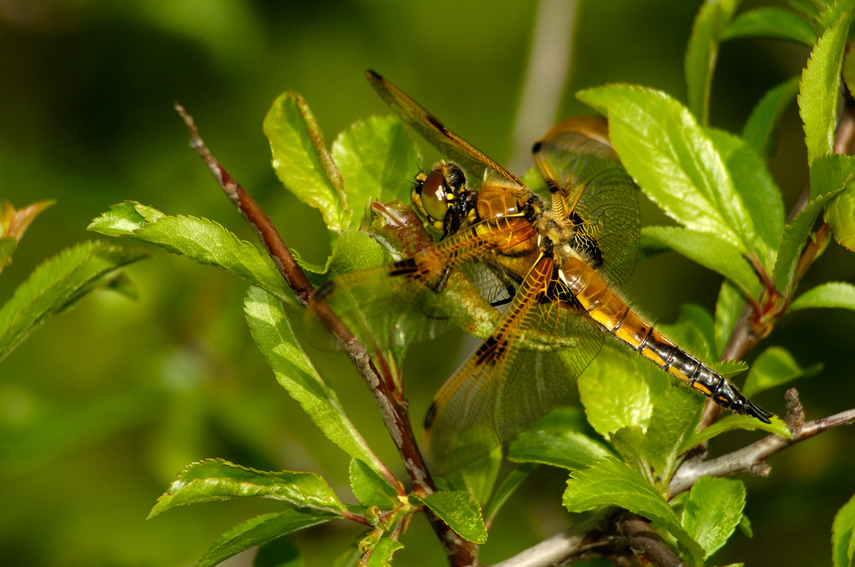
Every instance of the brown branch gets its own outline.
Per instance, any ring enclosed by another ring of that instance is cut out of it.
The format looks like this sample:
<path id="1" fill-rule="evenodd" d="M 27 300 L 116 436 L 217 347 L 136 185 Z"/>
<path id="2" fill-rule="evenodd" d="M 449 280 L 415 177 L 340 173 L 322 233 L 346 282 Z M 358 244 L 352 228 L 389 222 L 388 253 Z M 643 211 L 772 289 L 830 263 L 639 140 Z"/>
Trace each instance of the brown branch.
<path id="1" fill-rule="evenodd" d="M 378 407 L 387 430 L 400 454 L 416 494 L 424 496 L 435 491 L 433 482 L 415 439 L 405 402 L 399 401 L 391 385 L 392 381 L 383 380 L 374 365 L 365 346 L 355 337 L 343 321 L 323 301 L 315 304 L 315 314 L 336 338 L 365 382 Z M 213 156 L 200 136 L 193 119 L 179 103 L 174 107 L 184 121 L 191 135 L 191 146 L 203 160 L 223 190 L 244 218 L 257 234 L 282 275 L 302 305 L 307 305 L 314 295 L 315 290 L 291 254 L 271 220 L 254 200 L 231 176 Z M 478 565 L 475 545 L 461 538 L 429 510 L 425 511 L 444 548 L 452 566 L 465 567 Z M 397 488 L 401 484 L 384 465 L 384 476 Z"/>
<path id="2" fill-rule="evenodd" d="M 650 525 L 648 521 L 640 516 L 618 508 L 606 508 L 561 533 L 547 539 L 492 567 L 546 567 L 561 564 L 570 559 L 590 554 L 612 557 L 626 557 L 629 550 L 660 567 L 687 567 L 687 565 L 672 547 L 666 543 Z"/>
<path id="3" fill-rule="evenodd" d="M 721 477 L 743 472 L 747 472 L 755 476 L 767 476 L 772 468 L 764 461 L 769 457 L 792 445 L 834 428 L 855 423 L 855 408 L 834 415 L 805 423 L 803 411 L 795 389 L 789 389 L 786 395 L 787 414 L 786 422 L 791 431 L 793 439 L 789 439 L 773 434 L 741 449 L 714 459 L 705 461 L 687 460 L 678 468 L 671 481 L 668 493 L 673 496 L 689 489 L 701 476 Z"/>
<path id="4" fill-rule="evenodd" d="M 636 555 L 644 557 L 656 565 L 663 567 L 688 567 L 687 563 L 678 555 L 672 547 L 668 545 L 650 525 L 649 521 L 642 517 L 632 513 L 626 512 L 621 518 L 618 524 L 619 531 L 627 540 L 628 546 Z"/>

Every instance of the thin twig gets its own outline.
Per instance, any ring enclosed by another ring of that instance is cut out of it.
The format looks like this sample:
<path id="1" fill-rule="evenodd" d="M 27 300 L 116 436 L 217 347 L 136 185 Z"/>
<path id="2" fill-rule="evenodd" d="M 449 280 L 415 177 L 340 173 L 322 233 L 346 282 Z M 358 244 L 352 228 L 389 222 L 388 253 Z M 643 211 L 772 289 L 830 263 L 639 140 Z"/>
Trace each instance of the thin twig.
<path id="1" fill-rule="evenodd" d="M 790 439 L 776 435 L 770 435 L 744 448 L 711 460 L 703 461 L 687 460 L 678 469 L 672 479 L 669 488 L 669 494 L 673 496 L 691 488 L 698 479 L 703 476 L 720 477 L 746 472 L 756 476 L 767 476 L 772 468 L 764 461 L 770 456 L 792 445 L 831 429 L 855 423 L 855 408 L 834 415 L 805 423 L 803 413 L 795 389 L 787 391 L 788 414 L 786 420 L 794 438 Z"/>
<path id="2" fill-rule="evenodd" d="M 412 430 L 406 405 L 399 402 L 386 381 L 381 379 L 365 347 L 351 332 L 343 321 L 322 301 L 316 305 L 315 314 L 337 339 L 345 352 L 349 356 L 368 387 L 379 409 L 385 425 L 401 456 L 413 486 L 413 493 L 424 496 L 435 491 L 433 481 L 421 455 Z M 203 160 L 223 190 L 263 243 L 277 267 L 301 304 L 307 305 L 312 298 L 315 290 L 293 257 L 270 219 L 255 201 L 231 176 L 213 156 L 200 136 L 193 119 L 180 104 L 176 104 L 175 109 L 183 119 L 191 135 L 191 146 Z M 455 567 L 467 567 L 478 565 L 475 545 L 462 539 L 428 509 L 427 515 L 447 554 L 451 565 Z M 384 476 L 397 488 L 400 484 L 391 472 L 383 466 Z"/>

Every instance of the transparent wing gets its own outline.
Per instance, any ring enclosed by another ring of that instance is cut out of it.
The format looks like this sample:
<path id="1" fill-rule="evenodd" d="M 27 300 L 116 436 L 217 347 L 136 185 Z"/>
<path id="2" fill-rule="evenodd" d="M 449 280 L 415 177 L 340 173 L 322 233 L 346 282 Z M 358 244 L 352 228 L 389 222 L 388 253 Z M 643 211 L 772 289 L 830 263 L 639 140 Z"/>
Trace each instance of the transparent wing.
<path id="1" fill-rule="evenodd" d="M 361 340 L 373 348 L 402 350 L 414 341 L 431 338 L 455 325 L 463 327 L 475 334 L 486 336 L 493 327 L 498 314 L 480 292 L 477 281 L 473 282 L 459 268 L 464 264 L 479 261 L 511 238 L 524 238 L 533 228 L 523 220 L 511 222 L 506 219 L 490 219 L 453 235 L 409 258 L 383 265 L 348 273 L 338 277 L 319 291 L 309 309 L 310 320 L 319 301 L 325 301 Z"/>
<path id="2" fill-rule="evenodd" d="M 447 128 L 434 116 L 406 94 L 374 71 L 368 70 L 366 75 L 370 83 L 389 106 L 409 125 L 442 153 L 479 179 L 483 179 L 486 171 L 491 175 L 495 173 L 509 181 L 519 185 L 523 185 L 514 175 L 468 142 Z"/>
<path id="3" fill-rule="evenodd" d="M 560 301 L 554 290 L 557 275 L 552 258 L 541 257 L 524 280 L 508 309 L 500 320 L 494 332 L 440 389 L 426 419 L 426 436 L 430 458 L 437 471 L 442 473 L 477 459 L 541 418 L 565 395 L 575 379 L 598 353 L 603 341 L 603 333 L 571 303 Z"/>
<path id="4" fill-rule="evenodd" d="M 541 141 L 535 144 L 533 150 L 536 163 L 554 197 L 564 199 L 569 218 L 580 227 L 575 244 L 577 248 L 586 251 L 590 263 L 604 272 L 612 284 L 619 285 L 628 280 L 637 259 L 640 228 L 637 186 L 621 164 L 608 139 L 606 121 L 600 117 L 581 117 L 567 120 L 552 128 Z"/>

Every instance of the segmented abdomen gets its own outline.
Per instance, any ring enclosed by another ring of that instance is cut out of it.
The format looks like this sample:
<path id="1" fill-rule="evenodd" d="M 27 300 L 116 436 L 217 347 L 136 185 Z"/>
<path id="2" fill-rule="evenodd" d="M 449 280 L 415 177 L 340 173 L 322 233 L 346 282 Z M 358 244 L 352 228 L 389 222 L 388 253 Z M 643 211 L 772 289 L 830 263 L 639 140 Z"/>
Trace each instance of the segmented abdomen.
<path id="1" fill-rule="evenodd" d="M 688 385 L 714 400 L 717 404 L 737 412 L 751 415 L 768 423 L 770 414 L 746 398 L 720 375 L 661 335 L 639 316 L 611 289 L 594 268 L 579 258 L 566 258 L 562 266 L 565 283 L 589 316 L 610 333 L 628 344 L 637 352 Z"/>

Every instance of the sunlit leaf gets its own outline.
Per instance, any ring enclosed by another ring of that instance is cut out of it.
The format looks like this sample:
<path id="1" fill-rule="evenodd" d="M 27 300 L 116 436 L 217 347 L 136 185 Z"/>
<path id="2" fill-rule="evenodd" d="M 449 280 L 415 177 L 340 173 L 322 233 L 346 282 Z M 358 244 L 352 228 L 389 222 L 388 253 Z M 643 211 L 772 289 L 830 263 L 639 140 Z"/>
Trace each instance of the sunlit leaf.
<path id="1" fill-rule="evenodd" d="M 849 185 L 842 193 L 829 203 L 825 211 L 824 219 L 831 228 L 835 239 L 837 243 L 851 251 L 855 252 L 855 186 Z"/>
<path id="2" fill-rule="evenodd" d="M 852 567 L 855 563 L 855 528 L 855 495 L 836 513 L 833 523 L 832 532 L 832 555 L 834 567 Z"/>
<path id="3" fill-rule="evenodd" d="M 755 241 L 754 221 L 737 193 L 724 161 L 707 134 L 687 109 L 667 94 L 649 89 L 622 84 L 617 84 L 582 91 L 576 95 L 583 101 L 608 114 L 610 138 L 627 170 L 647 195 L 670 216 L 689 229 L 714 236 L 728 243 L 742 253 L 749 253 Z"/>
<path id="4" fill-rule="evenodd" d="M 581 401 L 585 409 L 589 423 L 599 433 L 605 437 L 625 427 L 634 426 L 647 427 L 652 410 L 649 388 L 629 357 L 607 347 L 608 351 L 599 355 L 578 379 L 578 387 Z"/>
<path id="5" fill-rule="evenodd" d="M 331 149 L 331 154 L 341 173 L 350 206 L 358 218 L 362 216 L 369 200 L 388 202 L 396 198 L 408 202 L 413 181 L 419 171 L 420 157 L 401 120 L 396 117 L 389 116 L 384 118 L 373 117 L 353 124 L 336 138 Z"/>
<path id="6" fill-rule="evenodd" d="M 728 24 L 738 4 L 738 0 L 706 0 L 696 16 L 687 48 L 684 64 L 688 93 L 689 108 L 702 124 L 708 124 L 709 105 L 711 85 L 723 31 Z"/>
<path id="7" fill-rule="evenodd" d="M 760 430 L 779 435 L 791 440 L 792 435 L 784 422 L 776 416 L 770 417 L 772 424 L 767 424 L 753 417 L 739 414 L 729 414 L 720 419 L 710 426 L 695 432 L 684 441 L 680 451 L 685 452 L 725 432 L 737 430 Z"/>
<path id="8" fill-rule="evenodd" d="M 324 144 L 322 132 L 304 99 L 297 93 L 290 91 L 281 95 L 275 100 L 264 121 L 264 131 L 270 143 L 274 169 L 282 184 L 301 201 L 319 210 L 329 228 L 336 231 L 344 230 L 350 223 L 353 216 L 353 210 L 347 200 L 343 185 L 342 176 Z"/>
<path id="9" fill-rule="evenodd" d="M 115 270 L 148 256 L 145 251 L 138 249 L 126 249 L 103 242 L 89 241 L 74 246 L 63 251 L 39 265 L 30 275 L 27 280 L 16 289 L 13 296 L 0 309 L 0 362 L 33 330 L 48 318 L 69 308 L 84 296 L 99 288 L 108 288 L 112 280 L 116 277 Z"/>
<path id="10" fill-rule="evenodd" d="M 847 282 L 826 282 L 804 292 L 795 299 L 790 306 L 791 310 L 811 308 L 839 308 L 855 310 L 855 285 Z"/>
<path id="11" fill-rule="evenodd" d="M 743 293 L 747 297 L 759 297 L 761 290 L 761 283 L 756 273 L 737 248 L 711 234 L 704 234 L 681 228 L 673 227 L 645 227 L 642 233 L 653 239 L 668 245 L 677 252 L 698 263 L 724 276 L 734 283 Z"/>
<path id="12" fill-rule="evenodd" d="M 487 541 L 487 531 L 482 517 L 480 508 L 469 493 L 461 491 L 436 491 L 423 498 L 415 496 L 410 496 L 419 502 L 423 503 L 459 535 L 469 541 L 480 544 Z"/>
<path id="13" fill-rule="evenodd" d="M 606 506 L 618 506 L 645 517 L 667 530 L 685 547 L 689 550 L 696 563 L 700 563 L 703 555 L 703 550 L 683 528 L 673 510 L 666 501 L 637 470 L 622 462 L 615 459 L 606 459 L 589 468 L 571 473 L 562 501 L 569 512 L 574 513 L 587 511 Z"/>
<path id="14" fill-rule="evenodd" d="M 324 513 L 323 517 L 341 513 L 345 508 L 325 480 L 315 473 L 283 471 L 270 472 L 260 471 L 237 465 L 221 459 L 210 459 L 194 463 L 185 468 L 162 496 L 149 514 L 151 518 L 176 507 L 242 497 L 263 497 L 282 501 L 296 507 L 313 509 Z"/>
<path id="15" fill-rule="evenodd" d="M 789 292 L 794 284 L 797 265 L 800 256 L 812 229 L 816 218 L 828 202 L 844 190 L 838 189 L 814 199 L 808 203 L 805 207 L 785 228 L 773 273 L 773 279 L 776 289 L 783 293 Z"/>
<path id="16" fill-rule="evenodd" d="M 397 490 L 391 486 L 387 480 L 359 459 L 352 459 L 350 463 L 349 475 L 351 488 L 358 501 L 365 506 L 375 506 L 387 510 L 391 509 L 399 503 Z"/>
<path id="17" fill-rule="evenodd" d="M 805 137 L 808 153 L 808 162 L 812 163 L 818 156 L 833 153 L 834 147 L 834 134 L 837 117 L 838 88 L 845 44 L 852 17 L 852 10 L 848 7 L 842 16 L 828 29 L 821 36 L 812 51 L 806 67 L 803 71 L 798 99 L 800 114 L 804 125 Z"/>
<path id="18" fill-rule="evenodd" d="M 647 460 L 655 470 L 657 475 L 662 481 L 667 483 L 675 469 L 678 457 L 683 453 L 682 444 L 699 423 L 704 404 L 704 398 L 687 388 L 675 385 L 656 401 L 645 439 L 644 451 L 647 455 Z"/>
<path id="19" fill-rule="evenodd" d="M 509 447 L 508 459 L 513 462 L 529 462 L 565 468 L 573 470 L 590 466 L 597 461 L 613 455 L 605 446 L 588 436 L 578 432 L 548 427 L 534 427 L 522 433 Z"/>
<path id="20" fill-rule="evenodd" d="M 751 367 L 744 386 L 743 391 L 746 396 L 751 397 L 764 390 L 779 386 L 801 377 L 816 375 L 821 369 L 821 365 L 815 365 L 805 369 L 801 368 L 790 353 L 782 347 L 773 346 L 762 352 Z"/>
<path id="21" fill-rule="evenodd" d="M 382 465 L 346 415 L 335 393 L 322 379 L 296 340 L 280 301 L 260 288 L 250 287 L 245 302 L 245 313 L 253 337 L 274 372 L 278 381 L 299 404 L 326 436 L 350 456 L 368 464 L 378 472 L 382 470 Z"/>
<path id="22" fill-rule="evenodd" d="M 110 211 L 103 213 L 91 222 L 87 229 L 109 236 L 123 237 L 156 245 L 169 252 L 185 256 L 198 263 L 220 267 L 247 281 L 263 288 L 283 300 L 293 301 L 293 294 L 268 255 L 255 244 L 242 240 L 219 224 L 208 219 L 183 216 L 169 216 L 156 209 L 130 201 L 111 206 Z"/>
<path id="23" fill-rule="evenodd" d="M 784 208 L 780 190 L 774 182 L 763 161 L 743 140 L 724 131 L 713 129 L 707 129 L 708 134 L 723 158 L 733 180 L 735 190 L 739 195 L 746 210 L 753 220 L 757 236 L 753 250 L 767 271 L 771 272 L 784 228 Z"/>
<path id="24" fill-rule="evenodd" d="M 682 519 L 682 524 L 691 537 L 705 549 L 704 558 L 708 558 L 725 544 L 735 531 L 741 520 L 746 497 L 746 489 L 741 481 L 719 478 L 701 477 L 693 486 L 687 498 L 683 501 L 685 512 Z"/>
<path id="25" fill-rule="evenodd" d="M 387 538 L 382 538 L 373 548 L 369 559 L 364 567 L 385 567 L 391 565 L 393 554 L 404 547 L 402 544 L 395 540 Z"/>
<path id="26" fill-rule="evenodd" d="M 791 11 L 772 7 L 763 7 L 746 11 L 736 16 L 729 24 L 722 34 L 723 40 L 745 37 L 758 37 L 793 41 L 811 47 L 815 43 L 817 38 L 816 33 L 809 23 Z"/>
<path id="27" fill-rule="evenodd" d="M 226 559 L 253 547 L 297 531 L 329 521 L 335 518 L 334 514 L 317 510 L 305 509 L 291 509 L 281 512 L 271 513 L 258 516 L 238 525 L 221 536 L 198 562 L 195 567 L 213 567 Z"/>
<path id="28" fill-rule="evenodd" d="M 819 35 L 823 35 L 826 30 L 840 21 L 846 11 L 849 10 L 853 3 L 853 0 L 813 0 L 821 10 L 816 18 L 815 24 Z"/>

